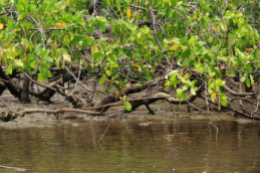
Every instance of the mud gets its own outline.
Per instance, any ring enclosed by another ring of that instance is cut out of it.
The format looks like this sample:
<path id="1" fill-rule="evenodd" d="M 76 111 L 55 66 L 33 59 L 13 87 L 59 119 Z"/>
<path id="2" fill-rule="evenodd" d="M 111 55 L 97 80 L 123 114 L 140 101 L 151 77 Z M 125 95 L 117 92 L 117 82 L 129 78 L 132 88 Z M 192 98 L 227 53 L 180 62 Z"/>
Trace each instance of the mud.
<path id="1" fill-rule="evenodd" d="M 13 129 L 28 128 L 35 127 L 42 128 L 50 126 L 56 126 L 60 124 L 72 124 L 76 122 L 89 121 L 107 121 L 108 117 L 112 116 L 118 119 L 126 120 L 131 119 L 140 120 L 143 125 L 146 126 L 150 119 L 160 119 L 163 121 L 167 121 L 167 119 L 181 119 L 185 118 L 194 119 L 209 119 L 209 115 L 205 112 L 198 111 L 190 106 L 190 112 L 188 112 L 188 105 L 172 105 L 162 100 L 160 100 L 151 105 L 150 106 L 156 115 L 148 115 L 148 111 L 145 106 L 141 106 L 134 111 L 130 113 L 117 113 L 125 109 L 121 106 L 115 107 L 109 109 L 106 116 L 100 116 L 94 117 L 86 114 L 70 113 L 66 113 L 58 115 L 49 114 L 43 113 L 36 113 L 28 114 L 23 117 L 19 117 L 11 121 L 7 122 L 0 122 L 0 126 L 9 129 Z M 29 108 L 34 108 L 36 109 L 41 108 L 52 109 L 65 107 L 72 108 L 72 105 L 61 96 L 56 94 L 51 100 L 51 103 L 39 101 L 33 97 L 31 97 L 31 103 L 27 104 L 22 104 L 19 100 L 15 98 L 6 90 L 1 97 L 13 111 L 17 111 Z M 221 111 L 217 113 L 211 112 L 211 116 L 216 120 L 226 120 L 234 118 L 230 112 Z M 193 104 L 197 107 L 205 110 L 205 101 L 198 98 Z M 3 115 L 8 110 L 6 106 L 2 103 L 1 105 L 0 111 Z M 98 102 L 102 99 L 101 95 L 98 100 L 95 101 Z"/>

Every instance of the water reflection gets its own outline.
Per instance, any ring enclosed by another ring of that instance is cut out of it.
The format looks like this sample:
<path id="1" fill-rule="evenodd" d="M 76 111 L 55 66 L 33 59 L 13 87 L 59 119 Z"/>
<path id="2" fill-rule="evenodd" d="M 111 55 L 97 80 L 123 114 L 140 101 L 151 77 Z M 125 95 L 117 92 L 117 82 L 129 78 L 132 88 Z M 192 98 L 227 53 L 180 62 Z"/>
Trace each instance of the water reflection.
<path id="1" fill-rule="evenodd" d="M 34 128 L 14 130 L 9 130 L 1 129 L 0 138 L 0 165 L 24 168 L 31 172 L 93 172 L 97 173 L 102 172 L 150 173 L 151 172 L 229 172 L 241 171 L 250 172 L 257 172 L 260 168 L 260 147 L 258 147 L 260 140 L 260 129 L 259 122 L 250 121 L 245 123 L 234 121 L 219 121 L 214 123 L 219 129 L 218 139 L 215 138 L 215 128 L 210 129 L 207 120 L 198 120 L 184 119 L 180 120 L 168 119 L 152 119 L 148 121 L 132 120 L 130 119 L 126 121 L 116 120 L 111 126 L 100 143 L 96 143 L 105 130 L 108 124 L 107 121 L 98 122 L 94 121 L 82 122 L 75 122 L 71 124 L 60 124 L 57 126 L 42 128 Z M 4 169 L 0 168 L 0 172 L 14 172 L 14 170 Z M 150 122 L 146 125 L 140 124 Z"/>

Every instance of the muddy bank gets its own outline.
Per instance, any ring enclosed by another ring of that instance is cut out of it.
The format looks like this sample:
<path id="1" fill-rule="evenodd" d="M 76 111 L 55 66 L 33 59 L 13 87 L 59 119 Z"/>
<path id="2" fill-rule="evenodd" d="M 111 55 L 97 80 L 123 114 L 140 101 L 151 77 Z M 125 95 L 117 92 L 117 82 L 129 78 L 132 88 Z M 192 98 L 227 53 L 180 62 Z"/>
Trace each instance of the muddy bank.
<path id="1" fill-rule="evenodd" d="M 35 127 L 42 128 L 50 126 L 53 126 L 65 123 L 66 124 L 70 124 L 79 123 L 87 121 L 106 121 L 111 115 L 117 119 L 125 121 L 128 120 L 134 120 L 139 121 L 144 123 L 143 125 L 151 120 L 156 119 L 161 119 L 162 121 L 166 121 L 169 119 L 181 119 L 185 118 L 194 119 L 209 119 L 209 115 L 205 112 L 199 111 L 195 108 L 205 109 L 205 101 L 198 98 L 193 104 L 195 106 L 179 105 L 173 105 L 161 100 L 154 103 L 150 105 L 151 109 L 155 112 L 156 115 L 148 115 L 148 112 L 145 106 L 141 106 L 134 111 L 129 113 L 118 113 L 124 110 L 123 106 L 114 107 L 110 109 L 107 112 L 105 116 L 99 116 L 95 117 L 85 114 L 75 113 L 71 112 L 62 114 L 58 114 L 36 113 L 27 114 L 23 117 L 19 117 L 11 121 L 7 122 L 1 122 L 0 127 L 4 127 L 8 129 L 25 128 Z M 67 101 L 62 96 L 56 95 L 52 98 L 51 103 L 39 101 L 35 98 L 31 98 L 32 102 L 29 104 L 23 104 L 19 102 L 17 98 L 12 97 L 8 91 L 5 91 L 1 97 L 6 102 L 10 109 L 15 111 L 19 110 L 34 109 L 36 110 L 40 108 L 51 109 L 72 108 L 72 105 Z M 232 112 L 227 112 L 223 110 L 220 112 L 211 112 L 211 115 L 214 121 L 225 120 L 230 120 L 236 118 L 232 116 Z M 6 111 L 8 111 L 7 107 L 2 103 L 0 110 L 3 116 Z"/>

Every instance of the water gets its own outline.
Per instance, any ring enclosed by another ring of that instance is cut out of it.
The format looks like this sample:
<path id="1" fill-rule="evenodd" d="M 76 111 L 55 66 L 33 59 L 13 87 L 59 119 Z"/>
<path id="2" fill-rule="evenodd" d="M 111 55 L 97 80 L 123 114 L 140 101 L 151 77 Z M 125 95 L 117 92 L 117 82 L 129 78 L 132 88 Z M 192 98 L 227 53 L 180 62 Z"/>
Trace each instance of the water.
<path id="1" fill-rule="evenodd" d="M 185 172 L 189 173 L 194 172 L 222 172 L 260 172 L 260 122 L 256 121 L 237 121 L 238 119 L 226 121 L 215 121 L 214 124 L 218 127 L 219 131 L 216 139 L 216 132 L 215 128 L 209 128 L 208 119 L 182 119 L 160 118 L 154 118 L 149 120 L 143 119 L 116 120 L 109 128 L 100 143 L 97 142 L 104 132 L 108 125 L 109 121 L 90 121 L 67 123 L 61 123 L 50 127 L 17 129 L 14 130 L 0 129 L 0 165 L 28 169 L 24 172 L 36 172 L 47 173 L 51 172 L 60 173 L 82 172 L 99 173 L 115 172 L 126 173 L 152 173 Z M 0 172 L 15 172 L 18 170 L 0 168 Z"/>

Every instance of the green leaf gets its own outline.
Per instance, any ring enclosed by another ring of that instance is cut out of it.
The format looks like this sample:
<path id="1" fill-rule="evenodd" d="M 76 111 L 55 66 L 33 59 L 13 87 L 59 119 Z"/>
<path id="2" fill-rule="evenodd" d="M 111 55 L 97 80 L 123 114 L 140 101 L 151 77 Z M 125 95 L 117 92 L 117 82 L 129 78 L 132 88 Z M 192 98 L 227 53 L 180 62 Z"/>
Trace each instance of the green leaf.
<path id="1" fill-rule="evenodd" d="M 148 69 L 147 68 L 144 72 L 144 74 L 150 81 L 151 77 L 150 73 Z"/>
<path id="2" fill-rule="evenodd" d="M 190 58 L 186 58 L 183 62 L 182 65 L 184 67 L 188 66 L 190 64 L 191 60 Z"/>
<path id="3" fill-rule="evenodd" d="M 106 27 L 104 22 L 100 22 L 97 24 L 99 28 L 102 32 L 104 32 L 106 31 Z"/>
<path id="4" fill-rule="evenodd" d="M 17 66 L 21 67 L 25 66 L 24 65 L 21 59 L 15 59 L 14 62 Z"/>
<path id="5" fill-rule="evenodd" d="M 82 50 L 84 50 L 89 46 L 91 46 L 94 42 L 94 41 L 91 37 L 87 37 L 87 38 L 83 40 L 82 46 Z"/>
<path id="6" fill-rule="evenodd" d="M 73 40 L 74 42 L 78 42 L 84 39 L 86 37 L 82 35 L 76 35 Z"/>
<path id="7" fill-rule="evenodd" d="M 7 69 L 6 70 L 6 74 L 9 75 L 7 74 L 12 74 L 12 65 L 9 65 Z"/>
<path id="8" fill-rule="evenodd" d="M 170 1 L 173 6 L 177 5 L 178 1 L 176 0 L 170 0 Z"/>
<path id="9" fill-rule="evenodd" d="M 188 57 L 189 56 L 191 52 L 189 48 L 186 49 L 182 52 L 180 56 L 183 58 Z"/>
<path id="10" fill-rule="evenodd" d="M 252 84 L 253 86 L 254 84 L 254 79 L 252 75 L 250 75 L 250 80 Z"/>
<path id="11" fill-rule="evenodd" d="M 249 87 L 250 87 L 250 81 L 248 77 L 246 79 L 246 86 Z"/>
<path id="12" fill-rule="evenodd" d="M 224 94 L 220 92 L 219 94 L 220 102 L 223 106 L 226 106 L 227 104 L 227 99 L 225 95 L 226 94 Z"/>
<path id="13" fill-rule="evenodd" d="M 244 30 L 243 32 L 242 30 L 240 34 L 244 36 L 250 35 L 248 34 L 251 33 L 247 30 Z"/>
<path id="14" fill-rule="evenodd" d="M 190 90 L 192 95 L 196 95 L 196 91 L 199 89 L 196 87 L 191 87 L 191 89 Z"/>
<path id="15" fill-rule="evenodd" d="M 52 10 L 55 5 L 55 2 L 53 1 L 51 3 L 50 1 L 48 8 L 47 6 L 46 12 L 48 10 Z"/>
<path id="16" fill-rule="evenodd" d="M 103 58 L 103 54 L 100 52 L 96 52 L 92 54 L 93 59 L 95 60 L 102 59 Z"/>
<path id="17" fill-rule="evenodd" d="M 124 106 L 127 112 L 128 110 L 130 112 L 132 109 L 132 105 L 128 102 L 124 102 Z"/>
<path id="18" fill-rule="evenodd" d="M 43 77 L 41 73 L 39 73 L 38 76 L 38 81 L 41 82 L 43 81 Z"/>
<path id="19" fill-rule="evenodd" d="M 222 87 L 225 83 L 225 81 L 220 79 L 216 79 L 216 82 L 215 82 L 217 86 Z"/>
<path id="20" fill-rule="evenodd" d="M 182 87 L 182 89 L 178 88 L 177 90 L 176 97 L 179 98 L 180 102 L 183 100 L 187 99 L 188 96 L 187 95 L 186 89 L 185 91 Z"/>
<path id="21" fill-rule="evenodd" d="M 180 38 L 179 43 L 184 46 L 189 46 L 189 41 L 185 40 L 181 40 Z"/>
<path id="22" fill-rule="evenodd" d="M 102 85 L 103 85 L 106 80 L 106 75 L 103 73 L 100 79 L 99 84 Z"/>
<path id="23" fill-rule="evenodd" d="M 7 27 L 11 29 L 12 27 L 12 22 L 13 21 L 9 20 L 8 21 Z"/>
<path id="24" fill-rule="evenodd" d="M 142 57 L 140 53 L 134 51 L 133 53 L 133 57 L 134 56 L 139 60 L 141 60 Z"/>
<path id="25" fill-rule="evenodd" d="M 113 55 L 108 55 L 107 58 L 109 61 L 116 63 L 117 61 L 116 57 Z"/>
<path id="26" fill-rule="evenodd" d="M 72 61 L 71 60 L 71 56 L 67 53 L 63 53 L 63 59 L 68 62 Z"/>
<path id="27" fill-rule="evenodd" d="M 147 27 L 146 25 L 144 26 L 140 29 L 141 33 L 145 34 L 149 34 L 150 30 L 149 27 Z"/>
<path id="28" fill-rule="evenodd" d="M 70 6 L 70 0 L 66 0 L 66 6 Z"/>
<path id="29" fill-rule="evenodd" d="M 70 42 L 69 36 L 66 35 L 64 38 L 63 43 L 64 46 L 68 46 Z"/>
<path id="30" fill-rule="evenodd" d="M 216 74 L 216 76 L 221 78 L 222 76 L 222 74 L 218 67 L 214 67 L 214 70 Z"/>
<path id="31" fill-rule="evenodd" d="M 35 53 L 39 55 L 42 51 L 43 47 L 42 49 L 42 45 L 38 44 L 34 49 Z"/>
<path id="32" fill-rule="evenodd" d="M 109 87 L 106 87 L 104 90 L 105 93 L 109 94 L 110 92 Z"/>
<path id="33" fill-rule="evenodd" d="M 38 61 L 36 59 L 34 62 L 33 60 L 30 64 L 31 67 L 34 68 L 38 66 Z"/>
<path id="34" fill-rule="evenodd" d="M 112 73 L 110 70 L 107 70 L 105 71 L 108 77 L 110 77 Z"/>
<path id="35" fill-rule="evenodd" d="M 163 15 L 167 14 L 166 13 L 166 9 L 159 9 L 158 12 L 158 14 Z"/>
<path id="36" fill-rule="evenodd" d="M 46 68 L 41 68 L 40 74 L 41 74 L 42 79 L 45 79 L 43 80 L 47 79 L 47 78 L 52 76 L 50 71 Z"/>
<path id="37" fill-rule="evenodd" d="M 252 69 L 252 67 L 248 64 L 244 64 L 244 68 L 245 72 L 250 73 Z"/>
<path id="38" fill-rule="evenodd" d="M 202 9 L 208 12 L 211 12 L 213 10 L 208 6 L 204 6 Z"/>
<path id="39" fill-rule="evenodd" d="M 246 79 L 246 76 L 241 76 L 240 81 L 241 82 L 243 83 Z"/>
<path id="40" fill-rule="evenodd" d="M 113 26 L 112 31 L 113 34 L 120 34 L 121 30 L 120 32 L 121 26 L 117 24 Z"/>

